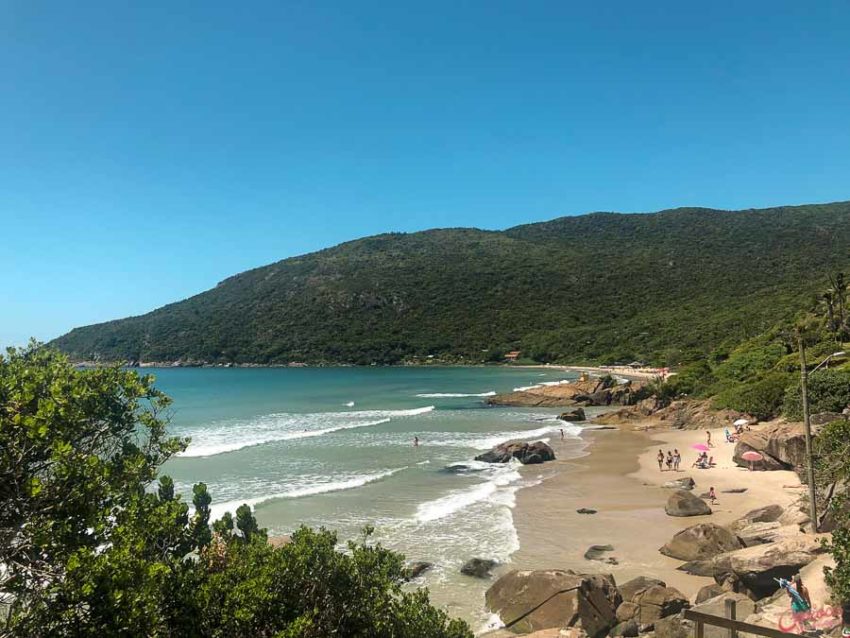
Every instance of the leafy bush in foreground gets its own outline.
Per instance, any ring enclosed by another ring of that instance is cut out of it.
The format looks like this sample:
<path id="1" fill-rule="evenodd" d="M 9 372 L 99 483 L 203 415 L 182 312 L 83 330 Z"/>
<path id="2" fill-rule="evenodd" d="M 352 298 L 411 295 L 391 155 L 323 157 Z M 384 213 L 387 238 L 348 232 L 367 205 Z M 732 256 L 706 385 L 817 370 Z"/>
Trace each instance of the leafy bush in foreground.
<path id="1" fill-rule="evenodd" d="M 466 625 L 430 605 L 427 591 L 404 592 L 404 558 L 379 546 L 351 543 L 347 553 L 338 552 L 334 533 L 299 529 L 288 546 L 272 548 L 247 506 L 239 507 L 235 521 L 229 514 L 209 526 L 211 497 L 202 483 L 193 488 L 194 513 L 174 492 L 174 483 L 166 476 L 152 489 L 159 466 L 187 443 L 167 436 L 161 414 L 170 400 L 154 388 L 152 378 L 115 368 L 78 371 L 63 356 L 35 345 L 0 356 L 0 565 L 0 599 L 9 614 L 0 614 L 0 636 L 139 636 L 186 637 L 263 636 L 279 638 L 472 638 Z"/>

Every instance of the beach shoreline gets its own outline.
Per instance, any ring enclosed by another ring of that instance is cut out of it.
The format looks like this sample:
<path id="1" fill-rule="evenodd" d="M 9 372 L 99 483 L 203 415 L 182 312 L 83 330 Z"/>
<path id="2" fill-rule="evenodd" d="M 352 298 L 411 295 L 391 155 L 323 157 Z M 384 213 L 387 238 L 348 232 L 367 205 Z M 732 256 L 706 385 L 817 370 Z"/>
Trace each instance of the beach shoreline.
<path id="1" fill-rule="evenodd" d="M 591 430 L 585 433 L 586 447 L 581 457 L 550 463 L 550 475 L 541 483 L 519 490 L 513 515 L 520 546 L 498 575 L 514 569 L 569 569 L 585 573 L 611 573 L 620 584 L 638 576 L 657 577 L 692 599 L 701 587 L 713 582 L 711 578 L 693 576 L 676 569 L 684 562 L 663 555 L 658 551 L 676 532 L 705 521 L 725 526 L 753 509 L 774 503 L 788 508 L 804 491 L 797 475 L 792 471 L 751 472 L 734 464 L 732 460 L 734 445 L 725 441 L 721 430 L 712 431 L 714 468 L 707 470 L 691 469 L 696 453 L 690 445 L 705 442 L 705 431 L 620 429 L 616 430 Z M 710 516 L 674 518 L 665 513 L 664 506 L 672 490 L 660 487 L 665 481 L 691 476 L 697 482 L 693 493 L 698 495 L 715 486 L 718 500 Z M 676 448 L 683 454 L 681 471 L 659 471 L 655 457 L 659 448 L 665 452 Z M 592 545 L 611 545 L 614 549 L 604 554 L 603 561 L 585 559 L 584 553 Z M 596 514 L 578 514 L 580 507 L 597 510 Z M 745 493 L 728 493 L 723 490 L 747 488 Z M 615 558 L 616 565 L 603 562 L 608 557 Z"/>

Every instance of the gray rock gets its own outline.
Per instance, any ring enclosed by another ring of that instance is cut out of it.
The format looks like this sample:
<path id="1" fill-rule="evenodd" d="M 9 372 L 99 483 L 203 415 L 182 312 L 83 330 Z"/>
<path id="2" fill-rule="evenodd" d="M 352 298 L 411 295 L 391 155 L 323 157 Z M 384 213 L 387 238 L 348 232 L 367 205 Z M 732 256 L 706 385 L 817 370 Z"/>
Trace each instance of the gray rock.
<path id="1" fill-rule="evenodd" d="M 576 422 L 585 421 L 586 417 L 584 409 L 580 407 L 576 407 L 560 414 L 558 417 L 558 419 L 569 422 Z"/>
<path id="2" fill-rule="evenodd" d="M 699 605 L 701 603 L 716 597 L 724 593 L 724 591 L 721 586 L 715 583 L 703 586 L 697 593 L 695 599 L 695 605 Z"/>
<path id="3" fill-rule="evenodd" d="M 486 592 L 485 599 L 488 609 L 498 614 L 509 630 L 518 633 L 528 633 L 549 628 L 580 627 L 592 638 L 602 638 L 617 624 L 616 611 L 622 600 L 612 577 L 601 575 L 583 575 L 564 570 L 515 570 L 499 578 Z"/>
<path id="4" fill-rule="evenodd" d="M 702 560 L 714 557 L 719 554 L 739 549 L 743 546 L 740 540 L 730 531 L 713 523 L 698 523 L 675 534 L 672 539 L 659 549 L 661 554 L 677 559 L 687 561 Z"/>
<path id="5" fill-rule="evenodd" d="M 493 463 L 507 463 L 514 457 L 523 464 L 538 464 L 546 461 L 555 460 L 555 454 L 551 447 L 543 441 L 526 442 L 511 441 L 498 445 L 491 450 L 475 457 L 475 460 Z"/>
<path id="6" fill-rule="evenodd" d="M 653 586 L 635 595 L 633 602 L 639 606 L 637 621 L 641 624 L 655 623 L 660 619 L 675 614 L 690 606 L 688 599 L 680 591 L 671 587 Z"/>
<path id="7" fill-rule="evenodd" d="M 721 490 L 721 493 L 736 494 L 741 494 L 747 492 L 747 488 L 730 488 L 732 489 L 727 489 Z"/>
<path id="8" fill-rule="evenodd" d="M 676 615 L 661 619 L 654 623 L 654 629 L 656 638 L 691 638 L 694 632 L 692 623 L 683 619 L 680 616 Z"/>
<path id="9" fill-rule="evenodd" d="M 752 523 L 742 526 L 729 527 L 741 541 L 745 547 L 750 547 L 773 542 L 782 537 L 783 533 L 783 529 L 781 525 L 777 520 L 773 522 L 762 522 Z"/>
<path id="10" fill-rule="evenodd" d="M 406 580 L 410 580 L 416 578 L 433 567 L 433 563 L 422 561 L 416 561 L 408 563 L 407 567 L 408 572 Z"/>
<path id="11" fill-rule="evenodd" d="M 689 492 L 682 490 L 678 490 L 669 497 L 664 511 L 670 516 L 681 517 L 708 515 L 712 513 L 711 508 L 703 501 Z"/>
<path id="12" fill-rule="evenodd" d="M 720 594 L 693 607 L 693 610 L 716 616 L 725 616 L 726 602 L 728 599 L 736 602 L 736 618 L 740 620 L 746 618 L 755 611 L 756 605 L 751 599 L 742 594 L 724 591 Z M 727 629 L 709 625 L 705 625 L 704 630 L 704 638 L 727 638 L 729 633 Z"/>
<path id="13" fill-rule="evenodd" d="M 784 508 L 776 504 L 768 505 L 752 510 L 743 516 L 740 520 L 745 520 L 751 523 L 762 522 L 771 522 L 778 521 L 784 512 Z"/>
<path id="14" fill-rule="evenodd" d="M 662 484 L 662 488 L 682 490 L 693 490 L 696 484 L 692 477 L 684 477 L 668 481 Z"/>
<path id="15" fill-rule="evenodd" d="M 575 511 L 580 514 L 589 515 L 595 514 L 597 513 L 597 509 L 585 508 L 580 508 Z"/>
<path id="16" fill-rule="evenodd" d="M 636 638 L 639 634 L 639 625 L 636 620 L 632 619 L 618 624 L 609 632 L 609 636 L 615 637 L 632 638 Z"/>
<path id="17" fill-rule="evenodd" d="M 624 601 L 632 602 L 638 593 L 640 593 L 651 587 L 656 586 L 666 587 L 666 583 L 658 579 L 642 576 L 631 579 L 619 586 L 620 593 Z"/>
<path id="18" fill-rule="evenodd" d="M 460 572 L 465 575 L 483 579 L 491 577 L 491 570 L 498 565 L 497 561 L 491 559 L 473 558 L 465 563 L 461 568 Z"/>
<path id="19" fill-rule="evenodd" d="M 591 545 L 584 554 L 584 558 L 587 560 L 601 560 L 604 553 L 613 551 L 614 547 L 610 545 Z"/>

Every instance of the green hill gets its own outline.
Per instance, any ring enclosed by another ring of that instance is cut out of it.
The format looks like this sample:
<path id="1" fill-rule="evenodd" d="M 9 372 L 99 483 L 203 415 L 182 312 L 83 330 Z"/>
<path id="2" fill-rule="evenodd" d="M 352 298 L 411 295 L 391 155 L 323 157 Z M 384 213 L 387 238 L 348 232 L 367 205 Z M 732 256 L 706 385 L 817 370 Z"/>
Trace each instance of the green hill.
<path id="1" fill-rule="evenodd" d="M 688 208 L 645 214 L 597 213 L 520 226 L 499 232 L 470 229 L 446 229 L 368 237 L 238 274 L 201 294 L 143 315 L 75 329 L 53 342 L 77 359 L 262 363 L 309 362 L 392 363 L 433 357 L 453 361 L 497 360 L 505 350 L 522 349 L 523 355 L 541 361 L 606 361 L 644 359 L 658 363 L 675 363 L 746 339 L 811 305 L 814 294 L 825 285 L 827 273 L 847 268 L 850 257 L 850 202 L 734 212 Z"/>

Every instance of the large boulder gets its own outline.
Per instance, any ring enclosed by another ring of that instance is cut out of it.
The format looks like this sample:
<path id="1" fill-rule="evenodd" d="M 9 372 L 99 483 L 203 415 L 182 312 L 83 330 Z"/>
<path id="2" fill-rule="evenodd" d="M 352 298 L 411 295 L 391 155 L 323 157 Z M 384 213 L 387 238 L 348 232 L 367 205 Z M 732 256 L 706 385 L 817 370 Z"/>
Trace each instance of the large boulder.
<path id="1" fill-rule="evenodd" d="M 491 559 L 473 558 L 465 562 L 459 571 L 463 574 L 477 578 L 489 578 L 491 575 L 491 570 L 498 565 L 497 561 Z"/>
<path id="2" fill-rule="evenodd" d="M 699 523 L 676 533 L 659 551 L 664 555 L 681 560 L 688 561 L 699 560 L 711 558 L 719 554 L 739 549 L 743 546 L 740 540 L 730 531 L 713 523 Z"/>
<path id="3" fill-rule="evenodd" d="M 651 587 L 656 586 L 666 587 L 666 583 L 658 579 L 640 576 L 630 580 L 619 586 L 619 590 L 623 601 L 632 602 L 637 595 L 642 592 Z"/>
<path id="4" fill-rule="evenodd" d="M 669 516 L 682 517 L 705 515 L 711 514 L 712 510 L 704 501 L 687 491 L 683 490 L 677 490 L 669 497 L 665 507 L 665 511 Z"/>
<path id="5" fill-rule="evenodd" d="M 694 601 L 696 605 L 716 597 L 724 593 L 723 587 L 715 583 L 711 583 L 711 584 L 703 586 L 697 593 Z"/>
<path id="6" fill-rule="evenodd" d="M 746 524 L 742 526 L 736 523 L 729 527 L 742 543 L 746 547 L 750 547 L 773 542 L 784 536 L 789 534 L 790 527 L 784 527 L 777 521 L 772 522 L 758 522 Z"/>
<path id="7" fill-rule="evenodd" d="M 592 638 L 601 638 L 617 624 L 616 609 L 622 600 L 613 578 L 606 575 L 584 575 L 564 570 L 539 570 L 531 571 L 515 570 L 499 578 L 486 592 L 485 598 L 488 609 L 499 615 L 506 628 L 517 633 L 526 633 L 556 627 L 580 627 Z"/>
<path id="8" fill-rule="evenodd" d="M 736 604 L 736 618 L 740 620 L 746 618 L 754 612 L 756 608 L 755 602 L 742 594 L 730 592 L 722 592 L 717 596 L 713 597 L 694 606 L 692 610 L 715 616 L 725 617 L 726 601 L 734 601 Z M 729 633 L 728 629 L 710 625 L 704 625 L 704 638 L 727 638 Z"/>
<path id="9" fill-rule="evenodd" d="M 694 634 L 692 622 L 685 620 L 679 615 L 674 615 L 659 620 L 654 624 L 655 638 L 691 638 Z"/>
<path id="10" fill-rule="evenodd" d="M 551 447 L 543 441 L 528 442 L 516 441 L 510 441 L 496 446 L 489 451 L 475 457 L 475 460 L 493 463 L 507 463 L 514 457 L 523 464 L 538 464 L 547 461 L 555 460 L 555 454 Z"/>
<path id="11" fill-rule="evenodd" d="M 736 444 L 733 459 L 736 464 L 743 467 L 747 467 L 751 464 L 741 457 L 746 451 L 755 451 L 761 453 L 764 458 L 754 464 L 754 469 L 777 470 L 791 470 L 805 463 L 805 436 L 803 426 L 791 424 L 777 424 L 755 431 L 744 432 Z"/>
<path id="12" fill-rule="evenodd" d="M 772 522 L 778 521 L 784 512 L 784 508 L 776 504 L 771 504 L 757 508 L 748 512 L 736 522 L 746 521 L 747 524 L 751 523 Z"/>
<path id="13" fill-rule="evenodd" d="M 802 528 L 808 525 L 811 521 L 806 503 L 798 502 L 788 507 L 778 520 L 779 523 L 784 526 L 793 526 L 797 528 Z"/>
<path id="14" fill-rule="evenodd" d="M 561 420 L 569 422 L 578 422 L 586 420 L 586 415 L 584 409 L 580 407 L 577 407 L 562 413 L 557 417 Z"/>
<path id="15" fill-rule="evenodd" d="M 433 563 L 425 561 L 414 561 L 407 564 L 407 570 L 406 579 L 408 580 L 415 579 L 433 567 Z"/>
<path id="16" fill-rule="evenodd" d="M 797 534 L 769 544 L 758 545 L 719 555 L 711 561 L 713 577 L 718 584 L 732 583 L 736 590 L 748 594 L 752 599 L 757 600 L 770 595 L 778 589 L 777 578 L 789 579 L 803 567 L 816 559 L 824 550 L 818 538 Z"/>
<path id="17" fill-rule="evenodd" d="M 659 619 L 675 614 L 690 606 L 688 599 L 678 589 L 656 585 L 637 593 L 632 602 L 638 606 L 636 619 L 641 626 L 655 623 Z"/>

